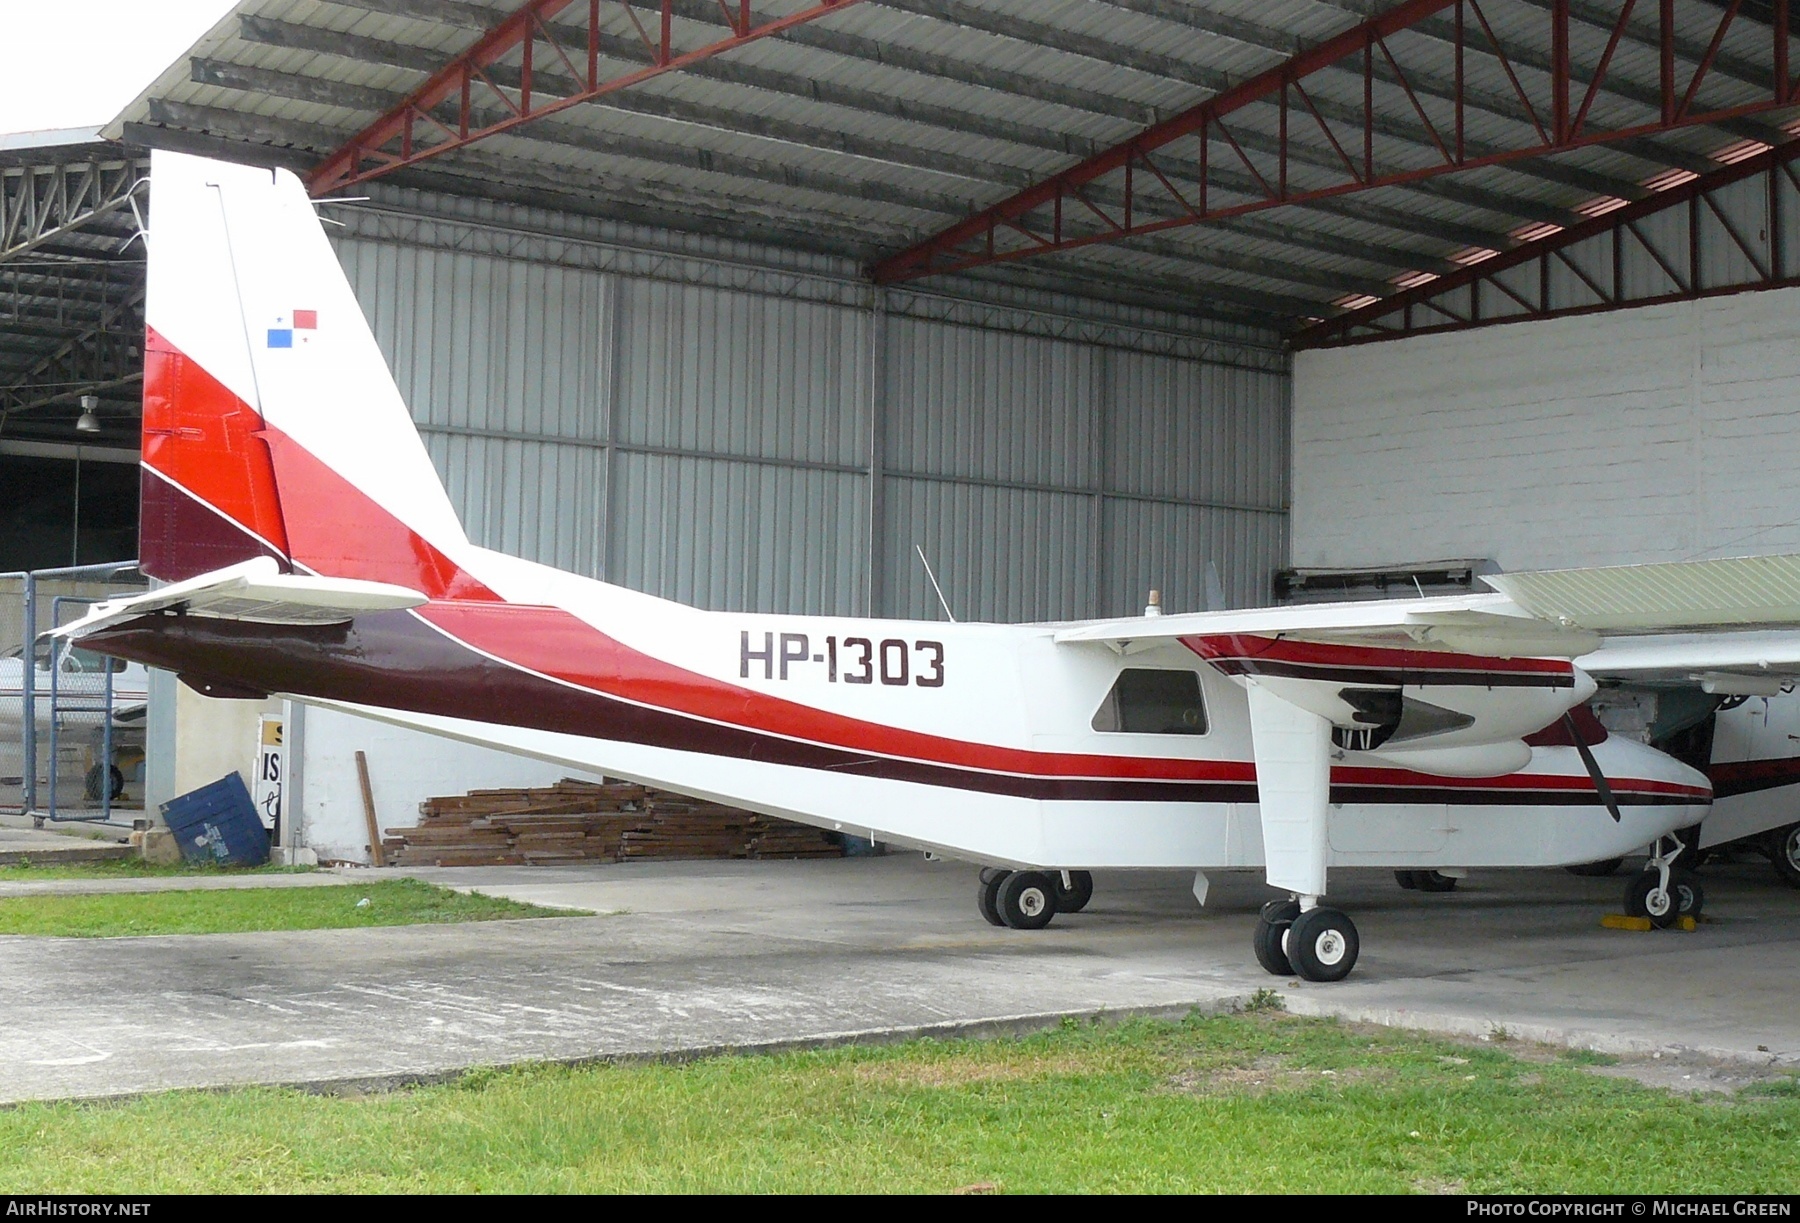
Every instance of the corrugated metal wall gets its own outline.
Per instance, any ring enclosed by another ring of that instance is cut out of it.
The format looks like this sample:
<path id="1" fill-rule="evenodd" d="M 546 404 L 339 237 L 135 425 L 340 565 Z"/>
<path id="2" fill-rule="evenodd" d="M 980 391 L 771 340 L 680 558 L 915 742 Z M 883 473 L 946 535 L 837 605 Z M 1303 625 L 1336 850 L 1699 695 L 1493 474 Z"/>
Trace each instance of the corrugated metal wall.
<path id="1" fill-rule="evenodd" d="M 842 267 L 757 268 L 741 255 L 637 250 L 553 215 L 440 219 L 379 208 L 347 211 L 338 250 L 472 537 L 485 545 L 712 609 L 854 614 L 938 615 L 916 548 L 928 555 L 958 619 L 1031 620 L 1131 613 L 1155 585 L 1173 610 L 1199 607 L 1209 560 L 1237 605 L 1267 601 L 1270 572 L 1287 562 L 1289 380 L 1282 355 L 1242 333 L 1180 334 L 1125 318 L 1074 318 L 1063 303 L 1011 300 L 974 307 L 912 293 L 878 293 Z"/>

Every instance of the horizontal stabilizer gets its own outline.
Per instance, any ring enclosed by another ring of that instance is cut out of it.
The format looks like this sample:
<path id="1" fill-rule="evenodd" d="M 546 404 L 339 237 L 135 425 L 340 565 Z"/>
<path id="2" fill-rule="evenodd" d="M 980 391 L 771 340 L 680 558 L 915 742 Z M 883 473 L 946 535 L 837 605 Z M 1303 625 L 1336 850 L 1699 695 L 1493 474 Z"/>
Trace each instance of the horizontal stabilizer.
<path id="1" fill-rule="evenodd" d="M 281 573 L 273 558 L 261 557 L 140 595 L 96 604 L 85 618 L 58 629 L 52 635 L 78 641 L 104 629 L 151 613 L 170 612 L 213 618 L 289 625 L 344 623 L 360 613 L 411 608 L 428 602 L 425 594 L 395 585 L 368 581 Z"/>

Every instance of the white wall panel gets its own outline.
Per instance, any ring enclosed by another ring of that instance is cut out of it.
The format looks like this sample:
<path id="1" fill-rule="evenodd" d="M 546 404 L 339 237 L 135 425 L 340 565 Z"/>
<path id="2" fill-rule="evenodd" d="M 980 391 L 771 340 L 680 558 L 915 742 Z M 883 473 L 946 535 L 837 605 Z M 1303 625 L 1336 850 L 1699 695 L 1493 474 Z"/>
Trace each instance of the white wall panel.
<path id="1" fill-rule="evenodd" d="M 891 470 L 972 477 L 1045 485 L 1087 487 L 1094 481 L 1092 415 L 1095 394 L 1093 346 L 903 319 L 889 319 L 885 370 L 886 456 Z"/>
<path id="2" fill-rule="evenodd" d="M 906 618 L 939 619 L 942 613 L 914 547 L 923 547 L 956 620 L 1003 622 L 1073 619 L 1092 614 L 1092 497 L 954 482 L 889 478 L 886 505 L 888 613 Z"/>
<path id="3" fill-rule="evenodd" d="M 1301 566 L 1355 566 L 1455 557 L 1489 557 L 1508 569 L 1640 562 L 1800 548 L 1800 290 L 1786 289 L 1298 354 L 1295 361 L 1293 558 Z"/>
<path id="4" fill-rule="evenodd" d="M 626 280 L 621 283 L 617 440 L 629 444 L 740 456 L 855 465 L 866 461 L 865 366 L 869 350 L 867 313 L 827 305 L 644 280 Z"/>
<path id="5" fill-rule="evenodd" d="M 865 489 L 860 478 L 847 473 L 657 455 L 625 454 L 617 456 L 611 505 L 612 581 L 672 599 L 713 609 L 850 615 L 859 611 L 861 559 L 867 540 Z"/>
<path id="6" fill-rule="evenodd" d="M 356 292 L 420 424 L 548 437 L 595 438 L 604 418 L 595 410 L 608 379 L 606 277 L 600 274 L 495 257 L 438 252 L 345 239 L 337 247 Z"/>
<path id="7" fill-rule="evenodd" d="M 1108 370 L 1106 451 L 1109 489 L 1236 506 L 1281 507 L 1285 502 L 1288 478 L 1288 380 L 1280 376 L 1237 368 L 1110 351 L 1104 355 Z"/>
<path id="8" fill-rule="evenodd" d="M 583 574 L 600 574 L 603 564 L 605 478 L 603 450 L 594 446 L 427 432 L 425 441 L 472 540 L 483 546 Z"/>
<path id="9" fill-rule="evenodd" d="M 1271 558 L 1285 557 L 1287 550 L 1287 518 L 1281 515 L 1224 510 L 1171 503 L 1109 499 L 1103 526 L 1104 604 L 1095 610 L 1101 616 L 1127 616 L 1142 611 L 1149 589 L 1159 590 L 1166 613 L 1206 610 L 1205 567 L 1210 561 L 1218 573 L 1228 606 L 1238 607 L 1266 605 L 1270 600 Z"/>

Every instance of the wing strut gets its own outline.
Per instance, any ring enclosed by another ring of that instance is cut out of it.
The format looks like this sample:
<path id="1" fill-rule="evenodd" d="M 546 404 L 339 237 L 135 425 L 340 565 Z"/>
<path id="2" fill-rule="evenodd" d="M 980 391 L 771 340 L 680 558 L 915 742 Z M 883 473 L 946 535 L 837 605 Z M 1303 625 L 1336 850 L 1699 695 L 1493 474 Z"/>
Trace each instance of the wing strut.
<path id="1" fill-rule="evenodd" d="M 1267 883 L 1299 895 L 1305 908 L 1326 891 L 1327 806 L 1329 801 L 1330 721 L 1281 698 L 1254 680 L 1247 682 Z"/>

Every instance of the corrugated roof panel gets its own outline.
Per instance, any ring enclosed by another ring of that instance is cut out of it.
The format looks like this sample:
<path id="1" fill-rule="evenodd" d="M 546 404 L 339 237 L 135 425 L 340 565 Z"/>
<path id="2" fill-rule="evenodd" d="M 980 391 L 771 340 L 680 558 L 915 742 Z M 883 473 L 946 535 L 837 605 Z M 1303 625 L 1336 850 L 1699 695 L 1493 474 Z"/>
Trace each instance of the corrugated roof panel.
<path id="1" fill-rule="evenodd" d="M 611 104 L 584 106 L 421 165 L 419 182 L 501 175 L 512 188 L 559 191 L 711 227 L 746 224 L 812 228 L 824 243 L 893 250 L 1205 99 L 1224 79 L 1241 80 L 1362 21 L 1367 0 L 1207 0 L 1159 15 L 1130 0 L 1107 4 L 1086 0 L 896 0 L 859 4 L 687 70 L 643 82 Z M 1043 262 L 1044 277 L 1146 277 L 1133 293 L 1168 281 L 1171 306 L 1184 310 L 1183 279 L 1287 298 L 1330 298 L 1399 276 L 1411 254 L 1426 268 L 1463 245 L 1501 245 L 1522 224 L 1562 219 L 1599 194 L 1640 194 L 1636 185 L 1669 164 L 1688 166 L 1726 142 L 1719 132 L 1697 128 L 1625 147 L 1601 147 L 1266 213 L 1235 223 L 1172 231 L 1128 247 L 1096 246 Z M 242 138 L 324 150 L 339 145 L 481 35 L 480 24 L 511 12 L 511 4 L 384 5 L 313 0 L 247 0 L 193 49 L 217 84 L 192 81 L 184 56 L 120 120 L 169 121 Z M 1387 44 L 1419 86 L 1415 97 L 1385 80 L 1375 84 L 1378 166 L 1427 169 L 1440 162 L 1417 108 L 1448 138 L 1455 107 L 1444 95 L 1455 66 L 1439 26 L 1393 34 Z M 1473 52 L 1464 58 L 1470 93 L 1463 134 L 1471 149 L 1515 147 L 1535 130 L 1509 76 L 1493 56 Z M 1484 0 L 1483 11 L 1502 42 L 1525 49 L 1512 66 L 1542 120 L 1548 84 L 1532 58 L 1545 43 L 1549 7 L 1527 0 Z M 1739 68 L 1765 54 L 1766 28 L 1741 15 L 1728 32 L 1700 105 L 1739 100 L 1755 89 Z M 1289 189 L 1328 187 L 1344 180 L 1336 152 L 1308 113 L 1289 110 Z M 1346 69 L 1316 74 L 1307 84 L 1340 144 L 1360 149 L 1361 76 Z M 1612 80 L 1641 94 L 1656 87 L 1655 15 L 1646 9 L 1613 54 Z M 1280 109 L 1266 101 L 1236 111 L 1229 122 L 1257 173 L 1273 178 Z M 1682 0 L 1680 75 L 1712 37 L 1723 9 Z M 697 46 L 727 33 L 708 7 L 682 7 L 675 22 L 678 46 Z M 1646 102 L 1601 95 L 1587 119 L 1592 128 L 1642 120 Z M 1232 156 L 1215 159 L 1214 196 L 1246 198 L 1254 175 Z M 1607 29 L 1578 20 L 1570 36 L 1578 70 L 1606 47 Z M 1190 138 L 1161 153 L 1176 174 L 1192 174 L 1198 145 Z M 605 5 L 608 33 L 636 37 L 621 5 Z M 554 20 L 569 34 L 584 26 L 585 6 L 571 6 Z M 239 14 L 287 24 L 243 38 Z M 806 0 L 760 4 L 763 14 L 797 11 Z M 1110 207 L 1117 184 L 1099 183 L 1093 198 Z M 202 109 L 152 111 L 151 98 Z M 616 72 L 641 65 L 607 60 Z M 1022 263 L 1006 274 L 1036 275 Z"/>

